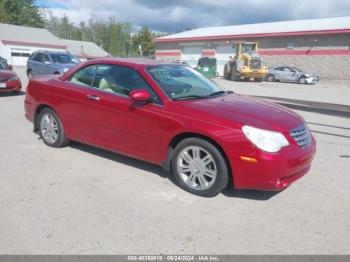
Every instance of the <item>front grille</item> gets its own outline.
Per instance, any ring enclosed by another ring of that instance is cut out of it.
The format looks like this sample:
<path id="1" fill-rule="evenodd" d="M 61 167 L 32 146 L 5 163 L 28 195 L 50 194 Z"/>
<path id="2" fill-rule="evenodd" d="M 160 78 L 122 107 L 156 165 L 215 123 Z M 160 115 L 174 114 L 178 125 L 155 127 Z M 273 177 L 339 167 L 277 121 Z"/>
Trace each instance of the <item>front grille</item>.
<path id="1" fill-rule="evenodd" d="M 294 129 L 290 132 L 290 134 L 294 139 L 300 147 L 304 148 L 308 147 L 311 143 L 311 134 L 308 128 L 305 124 L 302 124 L 302 125 Z"/>
<path id="2" fill-rule="evenodd" d="M 261 60 L 259 59 L 252 59 L 250 63 L 250 67 L 253 69 L 260 69 L 261 67 Z"/>
<path id="3" fill-rule="evenodd" d="M 11 78 L 0 78 L 0 83 L 2 83 L 6 82 Z"/>

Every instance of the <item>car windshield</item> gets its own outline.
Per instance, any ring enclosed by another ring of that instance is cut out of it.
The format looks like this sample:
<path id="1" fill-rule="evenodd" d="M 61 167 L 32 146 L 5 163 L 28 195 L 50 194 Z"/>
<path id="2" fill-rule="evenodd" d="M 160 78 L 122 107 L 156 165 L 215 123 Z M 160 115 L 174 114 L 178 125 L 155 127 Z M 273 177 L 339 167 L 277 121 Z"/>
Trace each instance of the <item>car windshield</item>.
<path id="1" fill-rule="evenodd" d="M 158 66 L 154 66 L 147 68 L 148 72 L 152 77 L 160 86 L 167 94 L 171 99 L 177 100 L 184 99 L 188 99 L 203 98 L 215 95 L 225 94 L 226 92 L 218 87 L 212 82 L 201 74 L 195 70 L 186 66 L 180 65 L 160 65 Z"/>
<path id="2" fill-rule="evenodd" d="M 55 53 L 56 54 L 51 54 L 51 56 L 52 60 L 56 63 L 64 64 L 73 63 L 78 63 L 78 59 L 75 57 L 71 55 L 67 54 L 63 54 Z"/>
<path id="3" fill-rule="evenodd" d="M 302 72 L 302 70 L 296 67 L 290 67 L 296 71 L 301 72 Z"/>

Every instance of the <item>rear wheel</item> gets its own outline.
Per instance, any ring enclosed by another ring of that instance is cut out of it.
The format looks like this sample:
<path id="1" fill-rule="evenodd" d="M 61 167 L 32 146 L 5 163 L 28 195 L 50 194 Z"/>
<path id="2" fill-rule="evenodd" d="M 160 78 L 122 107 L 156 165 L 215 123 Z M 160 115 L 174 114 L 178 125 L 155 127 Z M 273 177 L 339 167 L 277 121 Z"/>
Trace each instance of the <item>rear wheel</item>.
<path id="1" fill-rule="evenodd" d="M 39 119 L 39 129 L 40 135 L 46 145 L 58 148 L 66 146 L 69 142 L 69 141 L 65 135 L 63 127 L 61 122 L 57 115 L 54 111 L 49 108 L 45 108 L 40 112 Z"/>
<path id="2" fill-rule="evenodd" d="M 274 82 L 275 80 L 275 79 L 274 75 L 270 74 L 267 76 L 267 81 L 270 82 Z"/>
<path id="3" fill-rule="evenodd" d="M 229 174 L 225 159 L 219 150 L 214 145 L 207 141 L 202 139 L 193 137 L 194 138 L 186 138 L 177 145 L 174 152 L 174 156 L 172 160 L 172 171 L 180 187 L 187 191 L 200 196 L 211 197 L 216 195 L 224 189 L 228 182 L 228 176 Z"/>

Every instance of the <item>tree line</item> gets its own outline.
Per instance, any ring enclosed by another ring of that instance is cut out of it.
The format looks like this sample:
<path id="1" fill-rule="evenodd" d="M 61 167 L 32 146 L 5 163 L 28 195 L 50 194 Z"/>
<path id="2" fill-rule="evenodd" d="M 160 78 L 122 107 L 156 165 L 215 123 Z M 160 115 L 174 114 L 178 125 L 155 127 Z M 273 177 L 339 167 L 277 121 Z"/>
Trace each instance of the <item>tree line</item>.
<path id="1" fill-rule="evenodd" d="M 45 28 L 58 37 L 62 39 L 78 40 L 83 41 L 89 41 L 93 42 L 105 50 L 113 56 L 124 57 L 131 57 L 140 56 L 153 57 L 155 49 L 153 39 L 162 35 L 151 31 L 148 27 L 143 27 L 135 31 L 131 24 L 120 22 L 114 17 L 110 17 L 105 21 L 101 21 L 90 19 L 88 23 L 82 22 L 75 24 L 65 15 L 61 17 L 54 16 L 51 12 L 43 10 L 36 6 L 34 0 L 0 0 L 0 22 L 18 25 Z"/>

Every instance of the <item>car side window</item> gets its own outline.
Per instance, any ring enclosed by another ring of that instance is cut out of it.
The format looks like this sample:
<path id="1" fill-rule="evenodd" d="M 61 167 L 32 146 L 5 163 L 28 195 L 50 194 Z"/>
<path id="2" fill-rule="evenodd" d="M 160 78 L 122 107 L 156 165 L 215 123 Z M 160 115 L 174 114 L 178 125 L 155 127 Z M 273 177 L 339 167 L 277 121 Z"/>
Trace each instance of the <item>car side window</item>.
<path id="1" fill-rule="evenodd" d="M 33 59 L 34 61 L 41 62 L 42 60 L 42 53 L 39 53 L 35 55 Z"/>
<path id="2" fill-rule="evenodd" d="M 147 83 L 140 74 L 133 69 L 127 67 L 112 65 L 98 65 L 96 71 L 92 86 L 93 87 L 100 90 L 105 92 L 127 96 L 129 95 L 130 91 L 140 89 L 145 89 L 149 92 L 151 97 L 151 101 L 158 104 L 161 104 L 161 100 L 159 98 L 153 90 Z"/>
<path id="3" fill-rule="evenodd" d="M 45 63 L 46 62 L 50 62 L 49 56 L 47 54 L 43 54 L 42 58 L 42 62 Z"/>
<path id="4" fill-rule="evenodd" d="M 93 78 L 94 80 L 95 73 L 97 66 L 95 65 L 90 65 L 92 66 L 88 66 L 81 69 L 72 76 L 72 77 L 67 81 L 78 85 L 85 86 L 92 86 Z"/>

